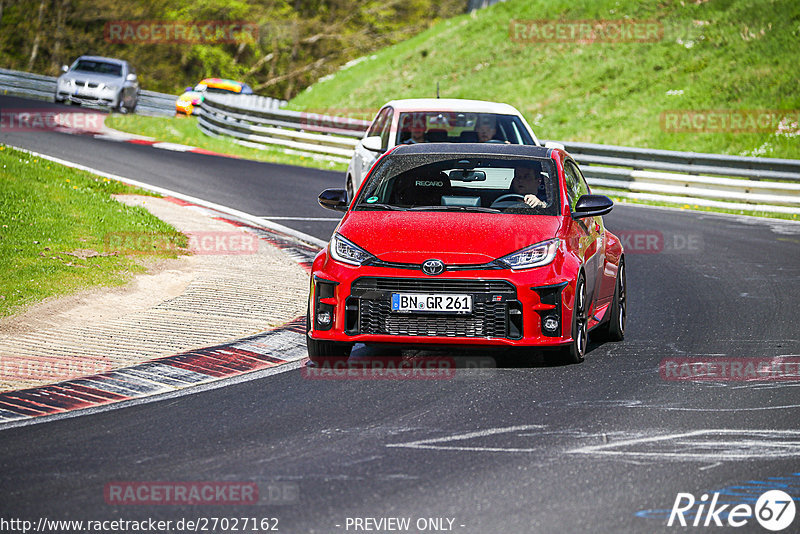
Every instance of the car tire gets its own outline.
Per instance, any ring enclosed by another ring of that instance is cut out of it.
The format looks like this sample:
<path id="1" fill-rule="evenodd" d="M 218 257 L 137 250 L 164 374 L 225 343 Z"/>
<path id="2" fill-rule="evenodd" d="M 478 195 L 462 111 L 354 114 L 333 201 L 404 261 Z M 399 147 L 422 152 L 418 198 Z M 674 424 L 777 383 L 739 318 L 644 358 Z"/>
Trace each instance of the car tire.
<path id="1" fill-rule="evenodd" d="M 586 286 L 584 274 L 581 273 L 576 282 L 575 297 L 572 316 L 571 335 L 572 341 L 561 349 L 562 354 L 562 359 L 567 363 L 580 363 L 584 361 L 586 348 L 588 341 L 588 306 L 586 294 Z"/>
<path id="2" fill-rule="evenodd" d="M 311 362 L 318 365 L 325 363 L 329 364 L 338 361 L 345 361 L 349 356 L 354 344 L 319 340 L 315 340 L 310 337 L 309 309 L 307 309 L 306 322 L 306 342 L 308 355 Z"/>
<path id="3" fill-rule="evenodd" d="M 352 180 L 352 177 L 348 175 L 346 183 L 346 189 L 348 197 L 348 202 L 352 201 L 354 197 L 354 188 Z"/>
<path id="4" fill-rule="evenodd" d="M 627 311 L 627 294 L 626 273 L 624 257 L 620 259 L 614 295 L 611 307 L 609 320 L 593 332 L 593 337 L 606 341 L 621 341 L 624 339 Z"/>

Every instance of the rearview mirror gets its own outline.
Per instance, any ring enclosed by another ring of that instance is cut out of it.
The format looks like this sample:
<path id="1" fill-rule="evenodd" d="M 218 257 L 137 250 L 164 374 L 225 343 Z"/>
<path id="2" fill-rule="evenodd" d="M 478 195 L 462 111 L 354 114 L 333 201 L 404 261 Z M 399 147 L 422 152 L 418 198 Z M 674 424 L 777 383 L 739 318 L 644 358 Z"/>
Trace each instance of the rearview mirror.
<path id="1" fill-rule="evenodd" d="M 137 78 L 136 74 L 132 73 L 130 73 L 126 76 L 126 80 L 131 82 L 135 82 L 137 79 Z"/>
<path id="2" fill-rule="evenodd" d="M 382 146 L 382 138 L 378 136 L 366 137 L 362 142 L 362 146 L 366 149 L 372 151 L 379 152 L 383 151 Z"/>
<path id="3" fill-rule="evenodd" d="M 605 215 L 611 211 L 613 206 L 613 201 L 605 195 L 594 195 L 588 194 L 581 196 L 578 200 L 572 213 L 572 218 L 575 219 Z"/>
<path id="4" fill-rule="evenodd" d="M 459 169 L 455 170 L 451 170 L 449 173 L 449 179 L 454 180 L 465 182 L 469 182 L 486 181 L 486 173 L 483 171 L 478 171 L 463 169 L 464 170 Z"/>
<path id="5" fill-rule="evenodd" d="M 318 198 L 319 204 L 324 208 L 342 212 L 347 211 L 348 206 L 346 189 L 327 189 L 321 192 Z"/>
<path id="6" fill-rule="evenodd" d="M 61 70 L 64 73 L 68 72 L 69 68 L 67 65 L 62 65 Z"/>

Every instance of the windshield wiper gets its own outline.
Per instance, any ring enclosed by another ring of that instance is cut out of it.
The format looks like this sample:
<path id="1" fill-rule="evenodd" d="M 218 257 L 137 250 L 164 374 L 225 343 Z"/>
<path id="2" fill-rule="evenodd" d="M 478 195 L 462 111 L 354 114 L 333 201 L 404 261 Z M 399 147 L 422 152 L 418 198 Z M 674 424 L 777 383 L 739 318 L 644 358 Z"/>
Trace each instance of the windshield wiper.
<path id="1" fill-rule="evenodd" d="M 489 208 L 476 206 L 461 206 L 457 205 L 439 206 L 432 206 L 417 206 L 409 209 L 409 211 L 465 211 L 491 213 L 501 213 L 501 210 L 493 208 Z"/>
<path id="2" fill-rule="evenodd" d="M 408 209 L 402 207 L 388 204 L 380 203 L 373 203 L 371 204 L 360 204 L 356 206 L 356 209 L 386 209 L 400 211 L 405 211 Z"/>

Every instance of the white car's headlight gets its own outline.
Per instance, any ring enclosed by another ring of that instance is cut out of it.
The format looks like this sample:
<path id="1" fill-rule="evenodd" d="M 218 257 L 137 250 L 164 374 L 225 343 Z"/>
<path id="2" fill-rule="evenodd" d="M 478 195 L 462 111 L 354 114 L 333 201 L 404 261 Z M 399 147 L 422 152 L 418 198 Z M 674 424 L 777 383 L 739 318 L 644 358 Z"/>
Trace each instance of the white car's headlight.
<path id="1" fill-rule="evenodd" d="M 553 239 L 526 247 L 518 251 L 498 259 L 497 261 L 509 268 L 516 270 L 527 269 L 546 265 L 554 260 L 560 241 L 559 239 Z"/>
<path id="2" fill-rule="evenodd" d="M 361 265 L 366 261 L 373 258 L 374 256 L 337 233 L 331 239 L 330 250 L 331 255 L 335 260 L 352 265 Z"/>

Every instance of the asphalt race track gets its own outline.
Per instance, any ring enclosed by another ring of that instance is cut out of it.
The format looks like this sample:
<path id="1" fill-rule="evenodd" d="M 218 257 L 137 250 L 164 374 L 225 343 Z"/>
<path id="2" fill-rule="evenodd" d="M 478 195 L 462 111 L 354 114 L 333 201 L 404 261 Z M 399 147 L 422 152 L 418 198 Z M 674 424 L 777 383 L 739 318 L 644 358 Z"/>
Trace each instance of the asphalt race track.
<path id="1" fill-rule="evenodd" d="M 577 532 L 670 532 L 665 523 L 678 493 L 721 494 L 720 501 L 751 504 L 767 489 L 782 488 L 797 498 L 800 493 L 799 381 L 679 381 L 659 373 L 662 360 L 713 356 L 748 359 L 800 355 L 796 313 L 800 292 L 800 224 L 618 205 L 605 219 L 608 228 L 628 238 L 629 322 L 624 343 L 591 344 L 583 365 L 549 365 L 543 356 L 482 352 L 470 353 L 477 361 L 497 363 L 497 368 L 459 371 L 451 380 L 308 380 L 299 369 L 172 399 L 95 414 L 0 431 L 3 515 L 31 519 L 195 519 L 205 517 L 278 518 L 279 532 L 304 533 L 354 532 L 353 518 L 409 518 L 432 531 L 475 533 Z M 336 217 L 315 203 L 319 190 L 343 185 L 342 174 L 165 150 L 64 134 L 0 132 L 1 141 L 205 199 L 259 216 Z M 256 481 L 263 487 L 290 490 L 269 504 L 206 507 L 108 505 L 103 488 L 114 481 Z M 327 240 L 336 222 L 282 220 L 283 224 Z M 740 532 L 765 532 L 752 517 Z M 20 104 L 17 99 L 0 98 L 0 108 Z"/>

